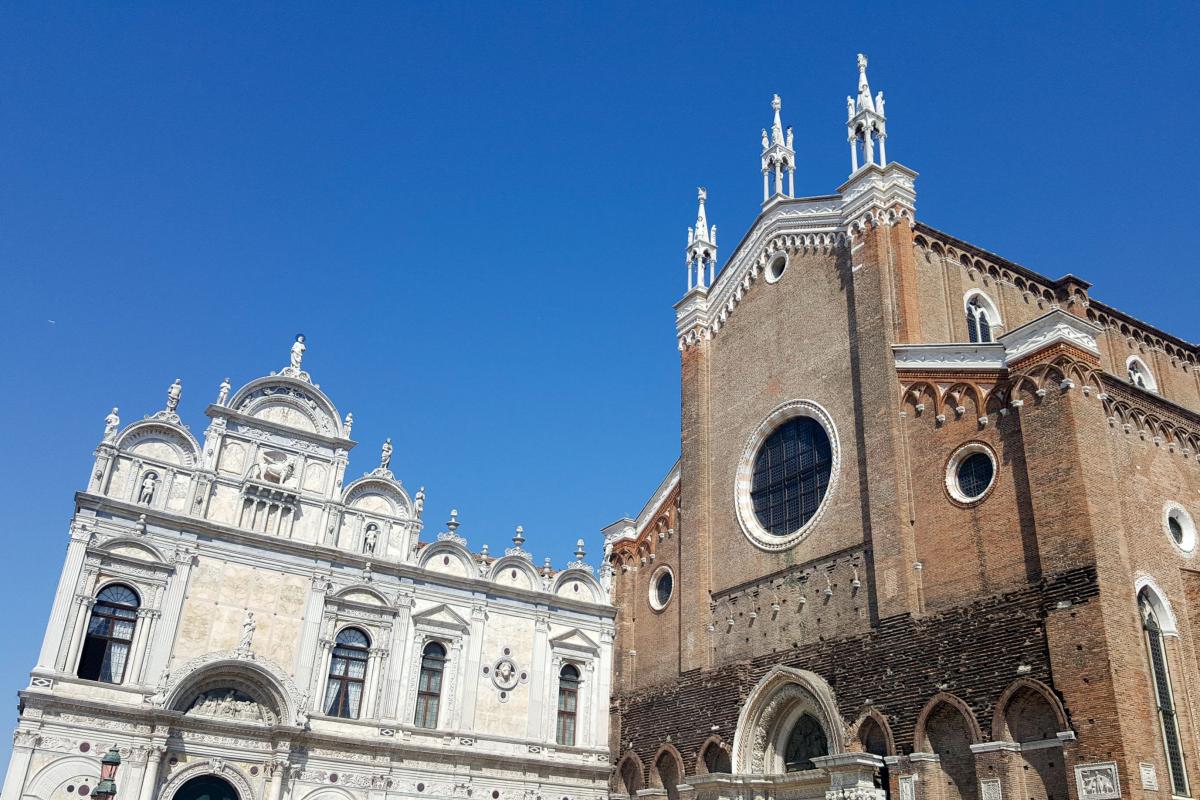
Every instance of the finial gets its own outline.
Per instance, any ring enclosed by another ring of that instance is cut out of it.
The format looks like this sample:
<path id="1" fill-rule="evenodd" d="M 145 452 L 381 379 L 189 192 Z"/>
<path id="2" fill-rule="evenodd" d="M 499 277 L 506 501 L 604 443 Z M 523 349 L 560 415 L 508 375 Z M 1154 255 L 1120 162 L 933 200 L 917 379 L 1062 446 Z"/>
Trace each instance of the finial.
<path id="1" fill-rule="evenodd" d="M 582 561 L 585 556 L 585 542 L 583 538 L 577 539 L 575 555 L 577 561 Z"/>
<path id="2" fill-rule="evenodd" d="M 868 60 L 866 56 L 862 53 L 857 53 L 857 63 L 858 69 L 860 73 L 865 73 L 868 65 Z"/>
<path id="3" fill-rule="evenodd" d="M 706 201 L 707 197 L 707 193 L 705 187 L 698 187 L 698 200 L 701 205 Z"/>
<path id="4" fill-rule="evenodd" d="M 481 548 L 480 554 L 482 558 L 486 559 L 489 555 L 489 544 L 484 543 Z"/>
<path id="5" fill-rule="evenodd" d="M 543 574 L 548 575 L 553 571 L 551 558 L 547 557 L 544 560 L 543 570 Z"/>
<path id="6" fill-rule="evenodd" d="M 777 113 L 781 108 L 781 99 L 777 93 L 773 94 L 772 107 Z"/>
<path id="7" fill-rule="evenodd" d="M 526 540 L 523 531 L 523 526 L 520 525 L 516 526 L 515 533 L 512 540 L 516 548 L 520 549 Z"/>
<path id="8" fill-rule="evenodd" d="M 457 519 L 458 515 L 458 509 L 452 509 L 450 513 L 450 518 L 446 524 L 448 531 L 453 534 L 461 526 Z"/>

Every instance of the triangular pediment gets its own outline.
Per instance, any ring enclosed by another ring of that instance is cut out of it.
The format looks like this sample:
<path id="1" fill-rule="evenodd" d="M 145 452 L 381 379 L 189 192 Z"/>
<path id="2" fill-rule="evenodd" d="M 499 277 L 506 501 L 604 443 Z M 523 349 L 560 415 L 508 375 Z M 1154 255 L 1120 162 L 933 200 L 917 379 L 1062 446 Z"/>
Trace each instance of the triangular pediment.
<path id="1" fill-rule="evenodd" d="M 415 625 L 467 632 L 470 627 L 470 623 L 446 604 L 440 604 L 413 615 L 412 620 Z"/>
<path id="2" fill-rule="evenodd" d="M 584 652 L 595 655 L 599 653 L 599 645 L 577 627 L 549 639 L 552 648 L 580 652 Z"/>

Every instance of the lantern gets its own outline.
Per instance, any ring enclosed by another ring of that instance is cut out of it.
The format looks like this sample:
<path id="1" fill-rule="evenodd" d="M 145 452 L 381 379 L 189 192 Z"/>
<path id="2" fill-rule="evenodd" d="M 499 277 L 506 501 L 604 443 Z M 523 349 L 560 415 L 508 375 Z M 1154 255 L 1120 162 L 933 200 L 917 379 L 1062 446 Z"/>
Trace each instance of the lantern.
<path id="1" fill-rule="evenodd" d="M 121 759 L 117 748 L 113 745 L 101 760 L 100 780 L 91 794 L 92 800 L 111 800 L 115 795 L 117 790 L 115 779 L 117 771 L 121 763 Z"/>

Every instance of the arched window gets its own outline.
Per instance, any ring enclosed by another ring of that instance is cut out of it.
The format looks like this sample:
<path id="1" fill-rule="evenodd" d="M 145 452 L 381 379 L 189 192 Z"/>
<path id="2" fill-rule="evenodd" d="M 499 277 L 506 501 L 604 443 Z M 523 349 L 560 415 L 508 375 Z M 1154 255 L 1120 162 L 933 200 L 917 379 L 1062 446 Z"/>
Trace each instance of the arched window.
<path id="1" fill-rule="evenodd" d="M 1129 381 L 1134 385 L 1147 391 L 1157 392 L 1157 386 L 1153 375 L 1146 364 L 1139 358 L 1135 356 L 1131 356 L 1127 362 L 1127 369 Z"/>
<path id="2" fill-rule="evenodd" d="M 992 328 L 996 321 L 994 314 L 981 300 L 979 295 L 975 295 L 968 301 L 966 309 L 966 317 L 969 341 L 973 343 L 989 343 L 993 341 Z"/>
<path id="3" fill-rule="evenodd" d="M 437 642 L 429 642 L 423 650 L 414 725 L 425 728 L 436 728 L 437 726 L 441 690 L 446 658 L 445 646 Z"/>
<path id="4" fill-rule="evenodd" d="M 1144 588 L 1138 598 L 1146 640 L 1155 700 L 1162 732 L 1172 784 L 1173 794 L 1177 796 L 1188 796 L 1188 788 L 1170 677 L 1168 669 L 1162 628 L 1148 589 Z"/>
<path id="5" fill-rule="evenodd" d="M 363 631 L 355 628 L 346 628 L 337 635 L 330 663 L 324 706 L 326 715 L 347 718 L 358 718 L 360 710 L 368 658 L 369 639 Z"/>
<path id="6" fill-rule="evenodd" d="M 825 733 L 819 722 L 811 714 L 803 714 L 796 723 L 789 736 L 785 752 L 785 769 L 787 773 L 815 769 L 812 758 L 828 755 L 828 745 Z"/>
<path id="7" fill-rule="evenodd" d="M 88 624 L 86 637 L 78 667 L 77 674 L 80 678 L 111 683 L 121 683 L 135 629 L 138 608 L 140 604 L 138 596 L 131 588 L 120 584 L 112 584 L 102 589 L 96 598 Z"/>
<path id="8" fill-rule="evenodd" d="M 578 695 L 580 683 L 580 673 L 574 665 L 567 664 L 563 666 L 560 672 L 556 735 L 556 742 L 561 745 L 574 746 L 576 737 L 576 724 L 578 709 Z"/>
<path id="9" fill-rule="evenodd" d="M 763 528 L 773 535 L 786 536 L 798 530 L 811 519 L 818 509 L 828 487 L 832 468 L 832 450 L 829 438 L 819 421 L 807 416 L 795 416 L 783 423 L 764 441 L 755 459 L 750 497 L 754 512 Z"/>

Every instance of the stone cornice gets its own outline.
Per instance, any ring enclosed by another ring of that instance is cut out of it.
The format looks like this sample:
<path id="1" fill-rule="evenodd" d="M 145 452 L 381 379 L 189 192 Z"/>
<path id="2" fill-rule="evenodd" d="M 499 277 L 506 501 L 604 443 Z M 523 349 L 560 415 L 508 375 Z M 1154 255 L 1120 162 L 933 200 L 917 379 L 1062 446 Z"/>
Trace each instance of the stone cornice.
<path id="1" fill-rule="evenodd" d="M 1003 371 L 1028 362 L 1038 354 L 1050 349 L 1066 346 L 1094 363 L 1098 363 L 1099 349 L 1096 340 L 1102 329 L 1087 320 L 1057 308 L 1001 336 L 995 343 L 896 344 L 892 346 L 897 370 L 944 371 Z"/>
<path id="2" fill-rule="evenodd" d="M 201 518 L 179 515 L 159 509 L 153 509 L 86 492 L 76 492 L 76 509 L 103 510 L 134 517 L 144 513 L 148 520 L 181 532 L 201 532 L 218 541 L 235 543 L 288 555 L 306 562 L 316 561 L 337 564 L 361 570 L 370 564 L 375 580 L 393 577 L 400 581 L 438 584 L 472 593 L 480 592 L 503 599 L 510 599 L 536 605 L 548 605 L 609 618 L 615 616 L 615 609 L 610 605 L 597 604 L 545 592 L 528 590 L 515 586 L 502 585 L 480 578 L 455 576 L 426 570 L 416 565 L 338 549 L 319 544 L 242 530 Z"/>

